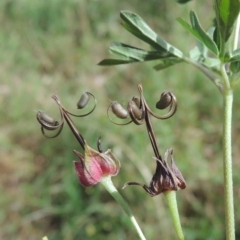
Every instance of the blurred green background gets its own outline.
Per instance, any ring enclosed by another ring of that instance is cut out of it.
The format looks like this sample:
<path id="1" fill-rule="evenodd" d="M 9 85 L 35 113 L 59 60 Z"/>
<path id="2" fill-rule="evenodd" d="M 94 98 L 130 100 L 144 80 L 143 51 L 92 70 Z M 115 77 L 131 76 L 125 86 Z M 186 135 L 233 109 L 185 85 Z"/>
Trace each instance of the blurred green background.
<path id="1" fill-rule="evenodd" d="M 92 92 L 98 100 L 97 109 L 89 116 L 74 121 L 91 147 L 95 147 L 98 136 L 102 134 L 102 144 L 104 149 L 111 148 L 115 155 L 120 159 L 122 166 L 120 173 L 113 181 L 131 207 L 147 238 L 152 240 L 176 238 L 163 194 L 152 198 L 139 187 L 130 187 L 120 190 L 126 181 L 137 181 L 148 185 L 155 169 L 154 155 L 144 126 L 127 125 L 123 127 L 112 124 L 107 118 L 106 110 L 111 100 L 116 100 L 125 105 L 132 96 L 138 95 L 137 84 L 143 83 L 145 98 L 153 109 L 163 90 L 170 90 L 176 95 L 179 105 L 177 114 L 166 122 L 152 119 L 162 155 L 168 148 L 174 148 L 175 159 L 187 182 L 187 188 L 177 193 L 180 215 L 187 240 L 224 239 L 224 222 L 222 164 L 222 148 L 221 144 L 222 130 L 222 100 L 217 89 L 206 77 L 191 66 L 180 64 L 160 72 L 155 72 L 152 68 L 157 62 L 110 67 L 100 67 L 96 64 L 109 56 L 107 49 L 112 41 L 119 41 L 148 49 L 149 48 L 121 27 L 119 14 L 120 10 L 130 10 L 142 16 L 149 25 L 165 39 L 186 53 L 195 45 L 195 39 L 188 35 L 176 21 L 177 16 L 188 20 L 188 12 L 192 9 L 196 11 L 205 29 L 210 26 L 214 17 L 212 1 L 193 1 L 186 5 L 180 5 L 173 1 L 152 1 L 50 0 L 1 0 L 0 5 L 0 116 L 0 194 L 0 239 L 14 239 L 37 240 L 47 235 L 50 240 L 95 239 L 99 240 L 139 239 L 122 210 L 100 184 L 85 190 L 78 182 L 72 163 L 76 158 L 72 151 L 81 149 L 67 126 L 57 139 L 46 139 L 41 133 L 39 124 L 36 120 L 36 111 L 41 109 L 59 119 L 58 108 L 50 96 L 57 94 L 66 108 L 74 112 L 80 95 L 86 90 Z M 239 203 L 240 191 L 239 160 L 240 155 L 239 142 L 240 124 L 239 120 L 240 90 L 236 89 L 235 94 L 233 124 L 233 155 L 236 226 L 240 225 L 240 208 Z M 236 237 L 240 239 L 240 229 L 237 228 Z"/>

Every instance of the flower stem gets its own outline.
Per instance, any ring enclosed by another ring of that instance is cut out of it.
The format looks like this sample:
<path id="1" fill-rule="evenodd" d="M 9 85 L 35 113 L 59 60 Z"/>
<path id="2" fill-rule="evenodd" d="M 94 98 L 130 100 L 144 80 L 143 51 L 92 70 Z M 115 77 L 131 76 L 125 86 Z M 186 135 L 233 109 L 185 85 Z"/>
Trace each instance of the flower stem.
<path id="1" fill-rule="evenodd" d="M 224 64 L 221 64 L 221 73 L 224 81 L 223 102 L 223 157 L 224 181 L 224 192 L 225 212 L 226 240 L 235 240 L 235 234 L 234 211 L 234 204 L 233 191 L 232 168 L 232 147 L 231 136 L 232 114 L 233 92 Z"/>
<path id="2" fill-rule="evenodd" d="M 184 237 L 182 229 L 179 215 L 178 210 L 176 198 L 176 192 L 174 191 L 168 191 L 164 192 L 164 196 L 165 196 L 169 207 L 172 218 L 176 232 L 179 240 L 184 240 Z"/>
<path id="3" fill-rule="evenodd" d="M 224 92 L 224 114 L 223 137 L 223 145 L 224 157 L 223 161 L 224 173 L 224 187 L 225 185 L 224 194 L 225 203 L 226 233 L 226 239 L 229 240 L 234 240 L 235 238 L 234 212 L 233 186 L 232 173 L 232 157 L 231 130 L 232 114 L 232 110 L 233 94 L 231 89 Z"/>
<path id="4" fill-rule="evenodd" d="M 102 178 L 101 182 L 102 184 L 105 188 L 107 190 L 123 209 L 129 218 L 129 219 L 132 223 L 138 234 L 141 240 L 146 240 L 145 236 L 143 235 L 142 231 L 137 222 L 130 209 L 128 205 L 121 195 L 120 194 L 115 187 L 112 182 L 111 177 L 107 176 L 109 177 Z"/>

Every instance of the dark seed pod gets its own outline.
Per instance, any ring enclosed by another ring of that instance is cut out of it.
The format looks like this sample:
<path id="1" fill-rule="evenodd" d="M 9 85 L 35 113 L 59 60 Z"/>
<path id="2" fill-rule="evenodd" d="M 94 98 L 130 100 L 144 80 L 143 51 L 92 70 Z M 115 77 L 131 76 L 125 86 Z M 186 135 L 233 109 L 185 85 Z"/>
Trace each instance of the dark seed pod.
<path id="1" fill-rule="evenodd" d="M 54 126 L 58 126 L 59 125 L 58 121 L 55 120 L 55 119 L 44 112 L 42 111 L 38 111 L 37 114 L 37 118 L 40 123 L 43 123 Z"/>
<path id="2" fill-rule="evenodd" d="M 122 105 L 117 102 L 115 100 L 113 103 L 112 101 L 111 107 L 112 111 L 118 118 L 125 119 L 128 117 L 128 113 L 126 109 L 121 106 Z"/>
<path id="3" fill-rule="evenodd" d="M 142 111 L 137 105 L 135 101 L 131 100 L 132 101 L 129 101 L 128 105 L 132 111 L 134 115 L 136 118 L 137 119 L 139 120 L 142 119 Z"/>
<path id="4" fill-rule="evenodd" d="M 139 108 L 140 108 L 141 102 L 139 97 L 134 96 L 132 99 L 134 101 L 138 107 Z"/>
<path id="5" fill-rule="evenodd" d="M 172 98 L 169 92 L 165 91 L 161 94 L 160 100 L 156 103 L 156 108 L 159 109 L 164 109 L 168 107 L 171 103 L 172 102 Z"/>
<path id="6" fill-rule="evenodd" d="M 80 99 L 77 104 L 77 108 L 79 109 L 83 109 L 88 103 L 90 97 L 88 93 L 89 92 L 85 92 L 81 95 Z"/>

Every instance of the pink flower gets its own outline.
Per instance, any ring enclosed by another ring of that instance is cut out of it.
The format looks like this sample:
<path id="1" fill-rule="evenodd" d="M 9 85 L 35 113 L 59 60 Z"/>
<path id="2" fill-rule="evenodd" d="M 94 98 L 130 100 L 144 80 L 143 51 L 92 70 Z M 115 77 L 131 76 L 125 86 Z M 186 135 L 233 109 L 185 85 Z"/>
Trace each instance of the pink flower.
<path id="1" fill-rule="evenodd" d="M 103 177 L 112 176 L 116 176 L 118 173 L 120 169 L 120 163 L 113 154 L 112 154 L 110 149 L 105 152 L 106 153 L 96 151 L 90 147 L 85 143 L 85 154 L 84 156 L 80 153 L 75 150 L 74 149 L 74 153 L 78 156 L 79 160 L 80 161 L 74 161 L 75 170 L 76 170 L 80 183 L 85 187 L 90 187 L 100 182 Z"/>

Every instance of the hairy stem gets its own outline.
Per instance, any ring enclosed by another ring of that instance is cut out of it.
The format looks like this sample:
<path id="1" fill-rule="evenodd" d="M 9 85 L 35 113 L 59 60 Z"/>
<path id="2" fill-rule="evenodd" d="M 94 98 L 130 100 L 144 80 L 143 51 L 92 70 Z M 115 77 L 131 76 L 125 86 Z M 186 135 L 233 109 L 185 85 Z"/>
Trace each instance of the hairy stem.
<path id="1" fill-rule="evenodd" d="M 224 186 L 225 188 L 224 193 L 225 207 L 226 229 L 226 239 L 229 240 L 234 240 L 235 238 L 234 214 L 234 204 L 233 191 L 232 168 L 232 163 L 231 132 L 232 113 L 232 109 L 233 95 L 232 90 L 227 90 L 224 94 L 224 114 L 223 137 L 223 145 L 224 157 L 223 161 L 224 173 Z"/>
<path id="2" fill-rule="evenodd" d="M 106 189 L 118 203 L 123 209 L 129 218 L 129 219 L 132 223 L 138 234 L 140 239 L 142 240 L 146 240 L 145 236 L 143 234 L 141 229 L 138 224 L 129 207 L 125 200 L 122 197 L 113 184 L 110 177 L 104 177 L 106 178 L 102 178 L 101 182 Z"/>
<path id="3" fill-rule="evenodd" d="M 224 64 L 221 64 L 221 71 L 224 83 L 223 100 L 223 110 L 224 114 L 223 119 L 223 157 L 224 179 L 224 196 L 225 208 L 226 240 L 235 240 L 235 233 L 234 212 L 234 202 L 233 191 L 232 168 L 232 145 L 231 138 L 232 138 L 231 134 L 232 128 L 231 130 L 232 124 L 232 112 L 233 94 L 227 73 L 226 72 Z"/>

